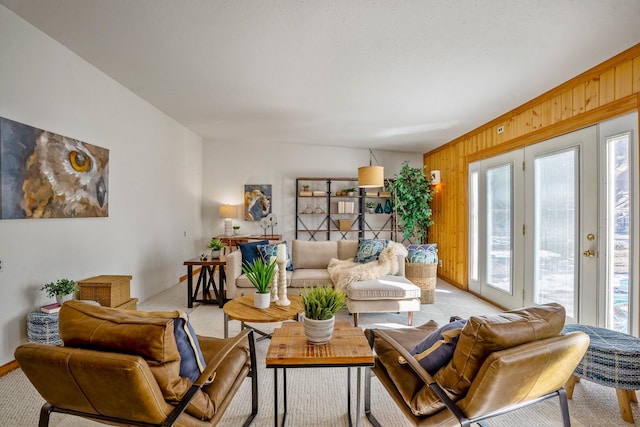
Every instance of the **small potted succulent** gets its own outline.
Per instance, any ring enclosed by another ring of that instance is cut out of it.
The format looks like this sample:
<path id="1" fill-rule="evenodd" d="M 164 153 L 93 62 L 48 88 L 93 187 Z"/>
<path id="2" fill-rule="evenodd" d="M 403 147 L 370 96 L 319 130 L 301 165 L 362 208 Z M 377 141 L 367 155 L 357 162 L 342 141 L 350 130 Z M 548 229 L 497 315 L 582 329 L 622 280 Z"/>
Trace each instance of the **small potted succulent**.
<path id="1" fill-rule="evenodd" d="M 368 213 L 373 214 L 375 211 L 376 204 L 373 202 L 367 202 L 366 205 L 368 212 Z"/>
<path id="2" fill-rule="evenodd" d="M 221 250 L 223 249 L 225 245 L 220 239 L 213 238 L 208 242 L 207 247 L 211 250 L 211 254 L 212 258 L 219 258 L 221 254 Z"/>
<path id="3" fill-rule="evenodd" d="M 239 233 L 240 226 L 237 225 L 232 227 L 233 229 L 233 234 L 237 236 Z"/>
<path id="4" fill-rule="evenodd" d="M 241 267 L 243 272 L 256 289 L 256 293 L 254 295 L 254 308 L 268 308 L 270 305 L 270 301 L 271 297 L 269 288 L 273 283 L 274 276 L 276 272 L 277 262 L 266 262 L 261 258 L 257 258 L 250 262 L 243 263 Z"/>
<path id="5" fill-rule="evenodd" d="M 40 289 L 45 291 L 48 297 L 55 297 L 58 304 L 62 305 L 64 302 L 73 298 L 73 294 L 77 289 L 77 285 L 75 281 L 66 278 L 62 278 L 55 282 L 51 282 L 43 285 Z"/>
<path id="6" fill-rule="evenodd" d="M 348 188 L 343 191 L 347 194 L 346 195 L 350 197 L 355 196 L 355 188 Z"/>
<path id="7" fill-rule="evenodd" d="M 342 292 L 333 288 L 331 285 L 325 285 L 303 290 L 300 294 L 304 311 L 304 328 L 307 341 L 312 344 L 324 344 L 331 340 L 335 322 L 335 314 L 346 306 L 346 295 Z"/>

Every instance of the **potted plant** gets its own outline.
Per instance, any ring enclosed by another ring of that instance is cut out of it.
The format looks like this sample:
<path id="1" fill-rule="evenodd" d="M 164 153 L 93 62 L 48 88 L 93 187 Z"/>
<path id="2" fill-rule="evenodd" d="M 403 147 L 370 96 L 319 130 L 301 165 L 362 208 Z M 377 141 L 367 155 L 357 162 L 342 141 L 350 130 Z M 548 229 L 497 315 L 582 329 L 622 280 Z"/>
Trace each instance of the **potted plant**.
<path id="1" fill-rule="evenodd" d="M 373 202 L 367 202 L 366 205 L 368 212 L 368 213 L 373 214 L 375 211 L 376 204 Z"/>
<path id="2" fill-rule="evenodd" d="M 351 197 L 355 195 L 355 188 L 348 188 L 343 191 L 345 192 L 347 196 Z"/>
<path id="3" fill-rule="evenodd" d="M 300 293 L 304 310 L 304 328 L 307 341 L 312 344 L 324 344 L 330 340 L 333 332 L 335 320 L 335 314 L 346 306 L 346 295 L 342 292 L 328 285 L 306 289 Z"/>
<path id="4" fill-rule="evenodd" d="M 432 212 L 430 207 L 430 203 L 433 197 L 430 182 L 424 172 L 425 166 L 419 168 L 409 167 L 408 162 L 404 160 L 400 173 L 395 176 L 392 185 L 395 199 L 394 204 L 398 219 L 399 224 L 403 231 L 403 239 L 409 239 L 415 236 L 422 242 L 426 242 L 428 229 L 433 223 L 431 218 Z"/>
<path id="5" fill-rule="evenodd" d="M 256 289 L 256 293 L 254 295 L 254 308 L 268 308 L 270 304 L 270 299 L 269 286 L 273 284 L 273 281 L 276 270 L 277 262 L 266 263 L 262 258 L 256 258 L 250 263 L 246 262 L 242 264 L 242 271 Z"/>
<path id="6" fill-rule="evenodd" d="M 208 242 L 207 247 L 211 250 L 211 254 L 212 258 L 219 258 L 221 253 L 221 250 L 224 248 L 225 244 L 219 239 L 213 238 Z"/>
<path id="7" fill-rule="evenodd" d="M 77 290 L 77 286 L 75 281 L 65 278 L 56 281 L 45 284 L 40 289 L 45 291 L 48 297 L 55 297 L 58 304 L 62 305 L 64 302 L 73 298 L 73 293 Z"/>
<path id="8" fill-rule="evenodd" d="M 233 228 L 233 233 L 234 235 L 238 235 L 240 227 L 241 226 L 235 226 L 231 227 Z"/>

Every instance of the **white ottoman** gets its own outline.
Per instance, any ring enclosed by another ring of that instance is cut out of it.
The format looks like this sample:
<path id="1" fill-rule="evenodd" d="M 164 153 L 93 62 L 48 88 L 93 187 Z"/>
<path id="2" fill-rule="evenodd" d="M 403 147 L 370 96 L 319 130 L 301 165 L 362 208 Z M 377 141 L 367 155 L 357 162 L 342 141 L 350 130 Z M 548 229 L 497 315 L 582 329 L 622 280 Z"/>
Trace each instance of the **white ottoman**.
<path id="1" fill-rule="evenodd" d="M 347 286 L 346 290 L 347 298 L 346 302 L 348 310 L 353 314 L 354 326 L 358 327 L 358 313 L 364 313 L 389 312 L 408 312 L 408 325 L 412 326 L 413 312 L 420 310 L 421 306 L 420 297 L 421 293 L 421 289 L 403 276 L 385 276 L 378 279 L 367 281 L 357 281 Z"/>

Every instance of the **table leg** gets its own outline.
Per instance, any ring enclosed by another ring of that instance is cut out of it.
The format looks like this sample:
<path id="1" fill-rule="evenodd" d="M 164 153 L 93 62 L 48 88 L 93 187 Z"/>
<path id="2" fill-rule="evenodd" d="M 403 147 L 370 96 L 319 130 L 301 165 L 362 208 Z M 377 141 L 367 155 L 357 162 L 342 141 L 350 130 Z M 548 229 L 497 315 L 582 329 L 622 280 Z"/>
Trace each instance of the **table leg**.
<path id="1" fill-rule="evenodd" d="M 361 423 L 360 421 L 361 419 L 360 413 L 361 407 L 361 388 L 362 390 L 361 383 L 361 372 L 362 368 L 358 366 L 357 371 L 357 391 L 356 412 L 356 427 L 360 427 Z"/>
<path id="2" fill-rule="evenodd" d="M 274 421 L 274 427 L 278 427 L 278 379 L 277 368 L 274 368 Z"/>
<path id="3" fill-rule="evenodd" d="M 192 265 L 188 265 L 187 267 L 188 273 L 187 277 L 188 295 L 188 308 L 192 308 L 193 306 L 193 293 L 192 295 L 193 289 L 193 269 Z"/>
<path id="4" fill-rule="evenodd" d="M 229 318 L 227 314 L 228 313 L 224 313 L 224 338 L 228 338 L 228 326 Z"/>
<path id="5" fill-rule="evenodd" d="M 218 287 L 219 285 L 218 300 L 218 304 L 221 309 L 224 305 L 225 301 L 224 290 L 224 286 L 226 278 L 226 275 L 225 270 L 223 265 L 219 265 L 218 267 L 219 271 L 219 282 Z"/>
<path id="6" fill-rule="evenodd" d="M 348 376 L 347 374 L 347 405 L 348 423 L 349 427 L 352 427 L 351 406 L 351 398 L 350 400 L 351 394 L 351 369 L 349 366 L 347 369 Z"/>
<path id="7" fill-rule="evenodd" d="M 283 388 L 284 394 L 283 392 L 284 399 L 283 406 L 284 410 L 282 422 L 282 427 L 284 427 L 285 426 L 286 418 L 288 412 L 287 395 L 287 372 L 286 368 L 283 368 Z"/>

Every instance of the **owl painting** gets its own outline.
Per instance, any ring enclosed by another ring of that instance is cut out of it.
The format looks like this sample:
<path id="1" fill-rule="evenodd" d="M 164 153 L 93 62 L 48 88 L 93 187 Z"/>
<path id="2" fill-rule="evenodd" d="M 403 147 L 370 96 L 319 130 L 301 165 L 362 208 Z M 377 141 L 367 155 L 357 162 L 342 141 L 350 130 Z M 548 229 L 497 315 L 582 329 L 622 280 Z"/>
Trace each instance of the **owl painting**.
<path id="1" fill-rule="evenodd" d="M 0 177 L 2 184 L 0 199 L 2 207 L 2 218 L 52 218 L 75 217 L 108 217 L 108 169 L 109 151 L 103 148 L 5 119 L 0 119 Z"/>

